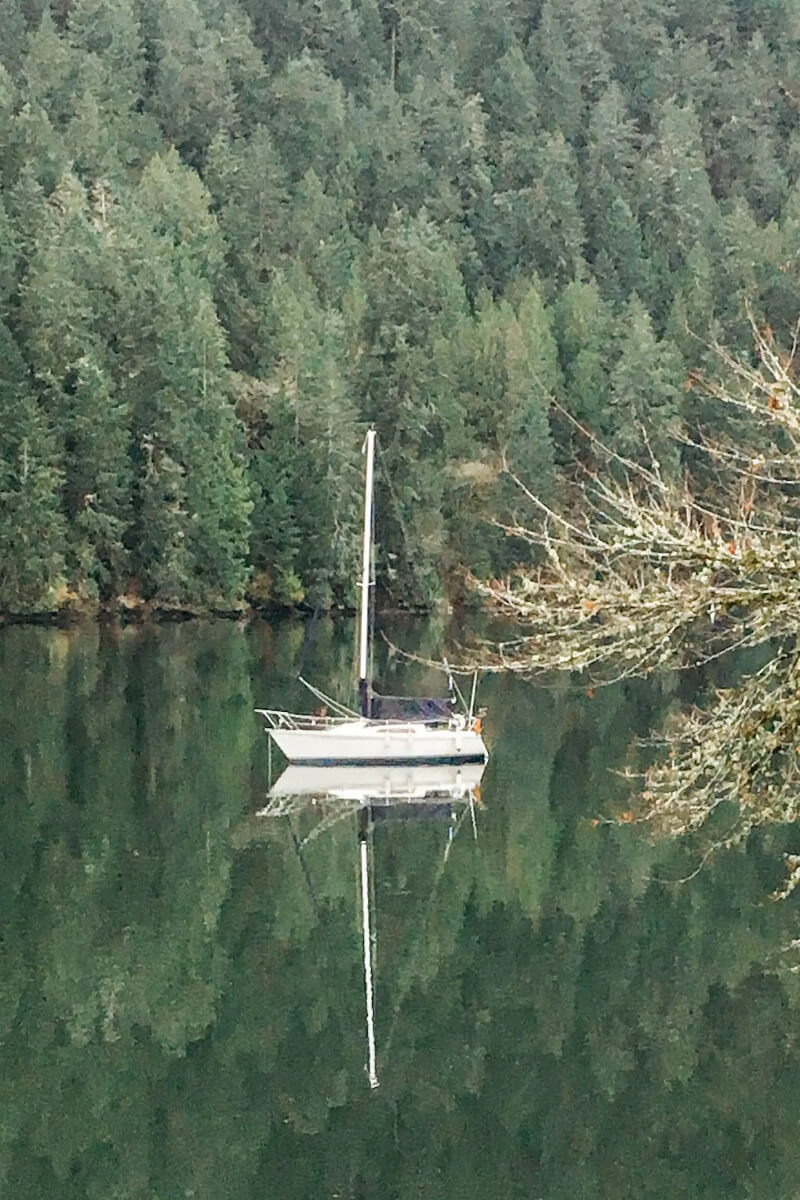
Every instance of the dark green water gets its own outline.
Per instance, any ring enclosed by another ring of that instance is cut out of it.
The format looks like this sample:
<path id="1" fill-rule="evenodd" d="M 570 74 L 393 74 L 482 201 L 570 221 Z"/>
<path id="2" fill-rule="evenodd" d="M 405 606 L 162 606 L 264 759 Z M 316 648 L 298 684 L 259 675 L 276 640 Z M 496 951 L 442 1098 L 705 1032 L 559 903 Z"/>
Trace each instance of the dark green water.
<path id="1" fill-rule="evenodd" d="M 782 874 L 781 851 L 798 848 L 795 831 L 779 830 L 716 860 L 688 884 L 672 885 L 696 863 L 686 848 L 651 846 L 638 828 L 590 823 L 626 807 L 623 781 L 614 775 L 634 731 L 643 732 L 668 703 L 662 689 L 642 685 L 587 697 L 495 678 L 485 685 L 492 758 L 484 780 L 477 842 L 463 823 L 445 861 L 446 821 L 386 822 L 373 831 L 378 979 L 376 1001 L 380 1089 L 366 1083 L 355 817 L 297 847 L 311 819 L 269 823 L 253 817 L 266 792 L 267 755 L 254 705 L 301 700 L 290 680 L 300 654 L 301 628 L 195 623 L 154 629 L 54 631 L 16 627 L 0 632 L 0 866 L 0 1194 L 4 1200 L 292 1200 L 424 1198 L 435 1200 L 732 1197 L 784 1200 L 800 1195 L 800 997 L 776 950 L 796 934 L 796 906 L 763 902 Z M 350 670 L 350 633 L 323 626 L 312 652 L 315 679 L 344 686 Z"/>

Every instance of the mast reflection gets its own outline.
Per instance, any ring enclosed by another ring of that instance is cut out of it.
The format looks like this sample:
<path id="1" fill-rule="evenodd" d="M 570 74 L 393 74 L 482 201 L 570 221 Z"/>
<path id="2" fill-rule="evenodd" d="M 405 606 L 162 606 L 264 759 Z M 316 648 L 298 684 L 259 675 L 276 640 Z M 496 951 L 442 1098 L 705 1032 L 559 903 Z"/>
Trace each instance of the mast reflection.
<path id="1" fill-rule="evenodd" d="M 366 1070 L 371 1089 L 378 1087 L 373 966 L 375 940 L 373 932 L 371 870 L 372 862 L 370 833 L 376 821 L 388 818 L 427 817 L 448 820 L 448 839 L 444 854 L 446 862 L 456 830 L 468 813 L 471 819 L 473 836 L 477 838 L 476 804 L 480 802 L 480 785 L 486 763 L 459 764 L 423 764 L 384 766 L 313 766 L 290 763 L 268 791 L 267 803 L 256 815 L 263 818 L 280 818 L 311 809 L 318 811 L 319 820 L 304 842 L 345 817 L 357 813 L 367 1048 Z"/>

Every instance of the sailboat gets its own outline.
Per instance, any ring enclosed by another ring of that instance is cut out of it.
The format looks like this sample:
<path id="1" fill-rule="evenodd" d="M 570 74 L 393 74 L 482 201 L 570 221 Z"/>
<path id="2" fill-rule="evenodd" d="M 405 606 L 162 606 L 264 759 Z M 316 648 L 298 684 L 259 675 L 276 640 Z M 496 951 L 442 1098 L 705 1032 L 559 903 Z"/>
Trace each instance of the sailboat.
<path id="1" fill-rule="evenodd" d="M 481 733 L 481 719 L 473 714 L 475 687 L 469 713 L 456 713 L 448 699 L 380 696 L 374 692 L 369 678 L 371 589 L 374 585 L 372 568 L 374 549 L 373 540 L 375 429 L 368 430 L 364 445 L 366 460 L 359 627 L 359 712 L 348 709 L 313 688 L 309 689 L 323 701 L 325 715 L 298 714 L 276 709 L 256 709 L 267 720 L 266 731 L 290 763 L 324 767 L 332 766 L 485 763 L 488 755 Z"/>

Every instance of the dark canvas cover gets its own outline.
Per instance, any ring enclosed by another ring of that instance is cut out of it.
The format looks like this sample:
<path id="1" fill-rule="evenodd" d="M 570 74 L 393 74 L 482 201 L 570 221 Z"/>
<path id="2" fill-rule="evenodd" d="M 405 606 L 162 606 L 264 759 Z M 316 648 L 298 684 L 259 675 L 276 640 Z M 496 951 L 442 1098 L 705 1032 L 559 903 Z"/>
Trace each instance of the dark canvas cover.
<path id="1" fill-rule="evenodd" d="M 448 698 L 387 696 L 373 695 L 371 702 L 371 715 L 373 719 L 406 721 L 413 720 L 422 720 L 431 721 L 446 720 L 452 715 L 452 701 Z"/>

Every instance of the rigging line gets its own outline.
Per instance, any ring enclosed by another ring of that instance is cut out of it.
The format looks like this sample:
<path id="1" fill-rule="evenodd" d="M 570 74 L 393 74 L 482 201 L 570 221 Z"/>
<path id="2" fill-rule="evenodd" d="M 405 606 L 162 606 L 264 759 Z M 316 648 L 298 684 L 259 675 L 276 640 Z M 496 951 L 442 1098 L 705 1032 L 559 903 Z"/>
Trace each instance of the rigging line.
<path id="1" fill-rule="evenodd" d="M 467 714 L 467 707 L 462 693 L 451 670 L 447 659 L 444 657 L 443 662 L 448 675 L 448 684 L 451 692 L 455 694 L 463 712 Z"/>
<path id="2" fill-rule="evenodd" d="M 348 707 L 331 697 L 309 682 L 303 676 L 298 676 L 298 681 L 309 690 L 313 696 L 327 706 L 338 715 L 350 718 L 355 718 L 359 715 L 352 709 Z"/>
<path id="3" fill-rule="evenodd" d="M 459 816 L 455 822 L 451 821 L 448 833 L 448 840 L 444 850 L 443 861 L 446 864 L 456 834 L 465 820 L 469 807 L 463 809 Z"/>
<path id="4" fill-rule="evenodd" d="M 356 809 L 342 804 L 324 813 L 322 817 L 301 842 L 301 848 L 306 846 L 324 832 L 328 832 L 336 824 L 351 816 Z"/>
<path id="5" fill-rule="evenodd" d="M 314 909 L 315 915 L 319 918 L 319 907 L 308 867 L 302 854 L 302 844 L 296 835 L 292 821 L 291 811 L 288 815 L 288 824 L 294 846 L 295 852 L 300 863 L 312 901 L 312 905 Z"/>
<path id="6" fill-rule="evenodd" d="M 473 673 L 470 703 L 468 714 L 468 718 L 471 725 L 475 712 L 475 705 L 477 692 L 478 672 L 476 669 Z"/>
<path id="7" fill-rule="evenodd" d="M 475 790 L 470 788 L 470 797 L 469 804 L 471 820 L 473 832 L 473 840 L 477 842 L 478 836 L 477 825 L 475 811 Z"/>

